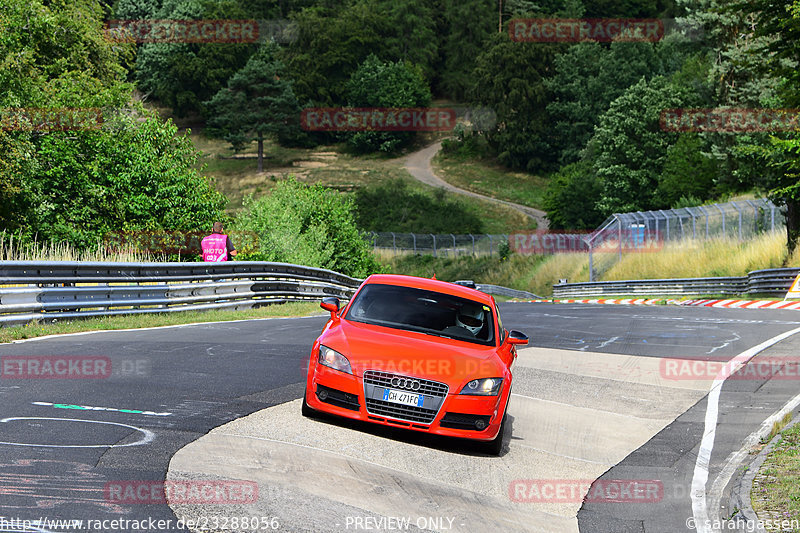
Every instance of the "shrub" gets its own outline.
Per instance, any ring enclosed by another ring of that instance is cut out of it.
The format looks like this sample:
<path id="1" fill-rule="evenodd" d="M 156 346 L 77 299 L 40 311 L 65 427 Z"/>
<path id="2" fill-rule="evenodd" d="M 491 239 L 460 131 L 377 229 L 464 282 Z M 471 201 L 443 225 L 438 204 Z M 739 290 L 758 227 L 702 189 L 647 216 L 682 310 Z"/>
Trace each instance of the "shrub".
<path id="1" fill-rule="evenodd" d="M 359 231 L 354 221 L 353 204 L 349 199 L 319 185 L 310 186 L 301 183 L 292 178 L 278 184 L 271 194 L 258 199 L 246 198 L 244 205 L 244 211 L 236 218 L 235 229 L 255 232 L 259 238 L 258 250 L 252 253 L 243 253 L 237 258 L 244 260 L 259 260 L 285 262 L 334 270 L 355 277 L 363 277 L 381 268 L 373 257 L 369 244 Z"/>

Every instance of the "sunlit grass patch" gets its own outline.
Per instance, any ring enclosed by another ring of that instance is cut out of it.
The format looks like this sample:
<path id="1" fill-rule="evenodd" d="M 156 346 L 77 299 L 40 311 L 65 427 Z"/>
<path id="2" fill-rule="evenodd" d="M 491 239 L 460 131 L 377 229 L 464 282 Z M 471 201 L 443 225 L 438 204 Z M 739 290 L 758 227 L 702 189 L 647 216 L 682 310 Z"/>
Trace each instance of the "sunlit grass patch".
<path id="1" fill-rule="evenodd" d="M 487 161 L 476 159 L 469 159 L 452 156 L 440 152 L 433 160 L 432 165 L 436 174 L 446 181 L 460 188 L 491 197 L 537 208 L 542 208 L 544 195 L 547 188 L 548 180 L 542 177 L 522 172 L 513 171 Z"/>
<path id="2" fill-rule="evenodd" d="M 96 247 L 81 250 L 65 242 L 28 242 L 22 241 L 13 234 L 2 231 L 0 235 L 0 260 L 5 261 L 67 261 L 112 262 L 150 262 L 164 259 L 131 247 L 119 249 L 109 248 L 100 241 Z"/>
<path id="3" fill-rule="evenodd" d="M 754 479 L 751 494 L 752 505 L 760 520 L 800 521 L 800 424 L 796 424 L 789 429 L 783 432 L 779 440 L 767 457 Z M 800 531 L 799 529 L 766 528 L 771 531 Z"/>
<path id="4" fill-rule="evenodd" d="M 734 238 L 718 238 L 701 241 L 688 240 L 666 243 L 663 249 L 655 252 L 623 253 L 622 259 L 602 275 L 602 280 L 617 280 L 743 276 L 753 270 L 782 267 L 786 254 L 785 235 L 779 232 L 761 234 L 753 239 L 741 242 Z"/>

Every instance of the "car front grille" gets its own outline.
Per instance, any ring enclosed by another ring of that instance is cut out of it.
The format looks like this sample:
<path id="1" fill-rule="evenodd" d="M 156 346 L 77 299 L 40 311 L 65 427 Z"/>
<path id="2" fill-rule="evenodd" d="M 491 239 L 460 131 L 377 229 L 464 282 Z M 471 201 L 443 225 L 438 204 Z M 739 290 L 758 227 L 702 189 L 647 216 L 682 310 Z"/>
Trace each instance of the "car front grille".
<path id="1" fill-rule="evenodd" d="M 433 422 L 447 395 L 449 388 L 446 384 L 429 380 L 380 371 L 369 370 L 364 372 L 363 378 L 365 391 L 366 408 L 369 414 L 406 421 L 428 424 Z M 423 407 L 411 406 L 384 401 L 382 397 L 384 389 L 407 390 L 424 395 Z"/>

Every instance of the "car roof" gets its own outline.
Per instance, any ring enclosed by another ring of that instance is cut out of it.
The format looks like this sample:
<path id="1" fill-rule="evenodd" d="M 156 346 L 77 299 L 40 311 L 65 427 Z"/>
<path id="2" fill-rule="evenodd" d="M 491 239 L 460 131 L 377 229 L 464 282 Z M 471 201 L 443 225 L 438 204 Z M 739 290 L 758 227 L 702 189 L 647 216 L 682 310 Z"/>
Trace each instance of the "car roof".
<path id="1" fill-rule="evenodd" d="M 424 289 L 461 297 L 489 305 L 493 305 L 494 301 L 491 296 L 480 291 L 452 283 L 439 280 L 405 275 L 387 274 L 372 274 L 364 282 L 364 284 L 373 283 L 378 284 L 395 285 L 414 288 Z"/>

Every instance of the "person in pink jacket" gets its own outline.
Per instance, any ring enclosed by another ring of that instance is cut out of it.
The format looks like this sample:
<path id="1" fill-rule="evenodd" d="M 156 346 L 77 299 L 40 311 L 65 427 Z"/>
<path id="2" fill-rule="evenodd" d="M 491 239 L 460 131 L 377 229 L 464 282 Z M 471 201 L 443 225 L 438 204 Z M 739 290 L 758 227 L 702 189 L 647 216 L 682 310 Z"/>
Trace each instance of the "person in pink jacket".
<path id="1" fill-rule="evenodd" d="M 212 234 L 202 239 L 201 244 L 203 261 L 210 262 L 217 262 L 226 261 L 237 255 L 237 251 L 231 241 L 228 235 L 224 234 L 224 228 L 222 222 L 214 222 L 212 232 Z"/>

